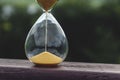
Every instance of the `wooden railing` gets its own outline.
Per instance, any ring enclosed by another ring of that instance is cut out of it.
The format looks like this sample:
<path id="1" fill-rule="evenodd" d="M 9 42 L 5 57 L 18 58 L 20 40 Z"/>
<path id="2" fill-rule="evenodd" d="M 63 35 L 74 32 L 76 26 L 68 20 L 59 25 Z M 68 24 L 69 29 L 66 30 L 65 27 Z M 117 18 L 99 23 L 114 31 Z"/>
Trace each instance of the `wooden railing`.
<path id="1" fill-rule="evenodd" d="M 9 59 L 0 59 L 0 80 L 120 80 L 120 65 L 118 64 L 104 64 L 92 63 L 88 63 L 72 62 L 64 62 L 59 65 L 55 67 L 44 67 L 36 66 L 27 60 L 23 60 Z"/>

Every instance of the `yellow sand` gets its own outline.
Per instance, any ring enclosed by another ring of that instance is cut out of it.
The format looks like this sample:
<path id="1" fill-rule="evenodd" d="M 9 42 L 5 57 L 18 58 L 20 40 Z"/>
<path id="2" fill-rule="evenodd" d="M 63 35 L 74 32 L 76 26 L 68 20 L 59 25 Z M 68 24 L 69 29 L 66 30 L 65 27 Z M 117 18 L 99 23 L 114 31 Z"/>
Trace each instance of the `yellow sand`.
<path id="1" fill-rule="evenodd" d="M 35 56 L 34 56 L 31 58 L 30 59 L 33 63 L 40 64 L 45 64 L 48 65 L 46 64 L 51 65 L 58 64 L 62 62 L 62 58 L 59 57 L 49 52 L 43 52 L 39 54 Z"/>
<path id="2" fill-rule="evenodd" d="M 53 6 L 54 6 L 54 4 L 59 0 L 37 0 L 40 5 L 47 11 L 48 10 Z"/>

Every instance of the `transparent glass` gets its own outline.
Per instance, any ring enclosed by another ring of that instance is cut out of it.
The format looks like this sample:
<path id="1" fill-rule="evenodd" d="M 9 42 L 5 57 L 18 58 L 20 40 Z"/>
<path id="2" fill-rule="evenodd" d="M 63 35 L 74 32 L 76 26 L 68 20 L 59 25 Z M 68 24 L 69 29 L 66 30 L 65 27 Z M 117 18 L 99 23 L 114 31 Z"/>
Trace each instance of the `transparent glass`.
<path id="1" fill-rule="evenodd" d="M 25 47 L 25 51 L 27 56 L 30 61 L 36 64 L 49 65 L 55 65 L 60 63 L 65 59 L 68 52 L 68 42 L 64 32 L 61 27 L 59 23 L 57 21 L 53 16 L 50 11 L 51 10 L 43 10 L 44 12 L 38 19 L 33 26 L 29 32 L 27 38 L 26 37 Z M 47 7 L 46 9 L 48 9 Z"/>

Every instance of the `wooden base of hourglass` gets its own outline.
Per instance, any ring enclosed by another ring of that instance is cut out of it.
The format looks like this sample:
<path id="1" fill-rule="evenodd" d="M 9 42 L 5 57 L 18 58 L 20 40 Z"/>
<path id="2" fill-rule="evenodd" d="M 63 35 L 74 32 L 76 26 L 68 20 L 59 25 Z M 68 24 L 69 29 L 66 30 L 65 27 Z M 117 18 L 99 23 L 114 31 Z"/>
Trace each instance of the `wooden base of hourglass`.
<path id="1" fill-rule="evenodd" d="M 34 56 L 31 58 L 30 59 L 33 63 L 43 65 L 56 65 L 62 62 L 63 60 L 63 59 L 47 51 L 47 46 L 46 48 L 47 42 L 47 12 L 50 8 L 51 10 L 51 7 L 55 4 L 57 0 L 37 0 L 39 4 L 40 6 L 41 4 L 41 6 L 46 12 L 46 31 L 45 35 L 46 33 L 45 38 L 45 51 L 41 53 L 39 53 L 39 54 Z"/>

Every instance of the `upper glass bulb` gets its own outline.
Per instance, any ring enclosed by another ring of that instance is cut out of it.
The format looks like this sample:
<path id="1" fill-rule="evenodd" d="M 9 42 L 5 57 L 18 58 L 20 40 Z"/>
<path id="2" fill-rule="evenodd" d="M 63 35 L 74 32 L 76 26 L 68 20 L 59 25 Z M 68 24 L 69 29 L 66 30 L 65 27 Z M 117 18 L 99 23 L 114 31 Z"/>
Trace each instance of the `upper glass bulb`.
<path id="1" fill-rule="evenodd" d="M 38 4 L 40 5 L 43 10 L 48 11 L 49 10 L 55 5 L 58 0 L 37 0 Z"/>

